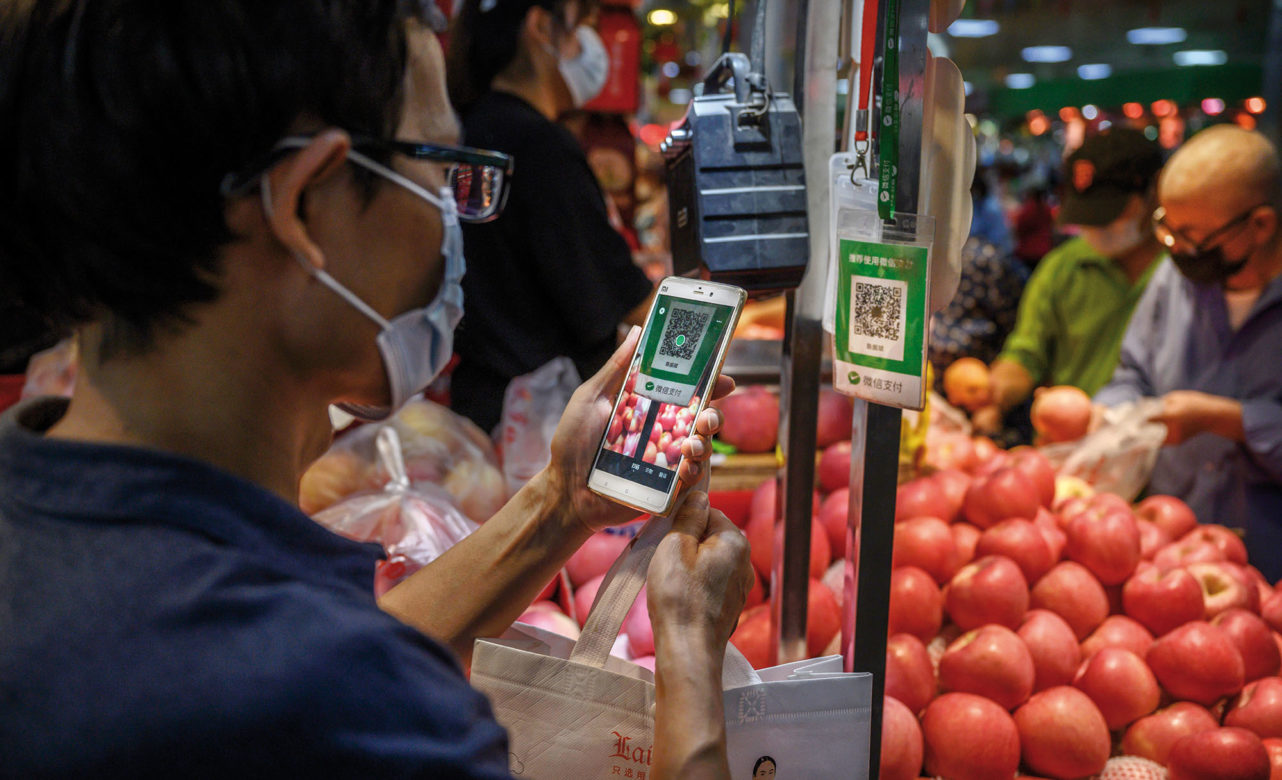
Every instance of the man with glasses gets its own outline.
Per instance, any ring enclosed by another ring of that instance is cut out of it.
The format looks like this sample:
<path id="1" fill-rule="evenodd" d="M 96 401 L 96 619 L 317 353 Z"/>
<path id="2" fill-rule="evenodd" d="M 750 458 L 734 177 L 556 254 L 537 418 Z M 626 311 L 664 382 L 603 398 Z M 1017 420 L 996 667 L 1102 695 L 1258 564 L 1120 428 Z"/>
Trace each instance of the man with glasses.
<path id="1" fill-rule="evenodd" d="M 553 461 L 476 533 L 375 602 L 372 579 L 378 551 L 332 534 L 297 510 L 301 472 L 330 444 L 330 403 L 370 420 L 382 419 L 427 385 L 450 358 L 465 266 L 458 221 L 491 219 L 501 210 L 509 162 L 505 156 L 457 146 L 458 124 L 445 99 L 442 56 L 436 38 L 393 0 L 169 0 L 29 0 L 0 4 L 0 289 L 55 322 L 77 328 L 83 360 L 72 399 L 33 399 L 0 418 L 0 777 L 508 777 L 506 735 L 461 672 L 476 637 L 500 634 L 592 532 L 635 513 L 591 495 L 585 480 L 637 334 L 575 394 L 553 442 Z M 650 586 L 659 683 L 655 717 L 667 726 L 654 748 L 654 778 L 725 765 L 720 688 L 721 655 L 752 579 L 742 534 L 695 492 L 654 557 L 665 575 Z M 688 485 L 702 467 L 721 416 L 711 410 L 697 420 L 680 476 Z M 695 705 L 716 707 L 716 719 L 694 718 Z"/>
<path id="2" fill-rule="evenodd" d="M 1159 420 L 1168 425 L 1167 445 L 1159 455 L 1148 491 L 1184 498 L 1201 520 L 1243 529 L 1251 561 L 1273 582 L 1282 576 L 1282 233 L 1279 229 L 1279 209 L 1282 205 L 1282 177 L 1277 150 L 1260 134 L 1224 124 L 1194 135 L 1170 160 L 1160 180 L 1154 223 L 1157 237 L 1168 250 L 1171 259 L 1157 270 L 1131 321 L 1123 343 L 1120 363 L 1109 385 L 1095 399 L 1109 406 L 1149 395 L 1163 398 Z"/>

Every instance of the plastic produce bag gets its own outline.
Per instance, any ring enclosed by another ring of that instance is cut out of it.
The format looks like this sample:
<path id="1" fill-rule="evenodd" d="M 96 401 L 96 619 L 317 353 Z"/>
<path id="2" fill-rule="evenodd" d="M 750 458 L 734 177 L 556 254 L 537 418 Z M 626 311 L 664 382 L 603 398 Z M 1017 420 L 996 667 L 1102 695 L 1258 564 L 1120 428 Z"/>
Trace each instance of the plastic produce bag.
<path id="1" fill-rule="evenodd" d="M 1149 480 L 1159 452 L 1167 436 L 1167 426 L 1150 419 L 1161 410 L 1161 399 L 1145 398 L 1106 409 L 1099 428 L 1078 441 L 1053 445 L 1041 450 L 1057 466 L 1059 475 L 1078 477 L 1091 485 L 1098 491 L 1114 493 L 1129 501 L 1136 498 Z"/>
<path id="2" fill-rule="evenodd" d="M 514 493 L 550 462 L 550 447 L 555 430 L 574 391 L 580 383 L 580 378 L 572 361 L 565 357 L 557 357 L 530 373 L 514 378 L 506 388 L 498 437 L 502 453 L 503 474 L 509 491 Z"/>
<path id="3" fill-rule="evenodd" d="M 21 392 L 21 399 L 43 396 L 71 396 L 78 372 L 78 340 L 73 336 L 65 339 L 54 346 L 31 357 L 28 363 L 26 374 L 26 380 Z"/>
<path id="4" fill-rule="evenodd" d="M 315 520 L 336 533 L 357 541 L 372 542 L 382 545 L 388 557 L 377 566 L 374 583 L 376 596 L 380 596 L 398 582 L 437 558 L 452 546 L 478 528 L 477 524 L 462 515 L 442 489 L 431 486 L 412 486 L 402 455 L 400 437 L 392 426 L 380 426 L 377 431 L 376 444 L 381 466 L 391 476 L 382 491 L 353 496 L 315 515 Z"/>

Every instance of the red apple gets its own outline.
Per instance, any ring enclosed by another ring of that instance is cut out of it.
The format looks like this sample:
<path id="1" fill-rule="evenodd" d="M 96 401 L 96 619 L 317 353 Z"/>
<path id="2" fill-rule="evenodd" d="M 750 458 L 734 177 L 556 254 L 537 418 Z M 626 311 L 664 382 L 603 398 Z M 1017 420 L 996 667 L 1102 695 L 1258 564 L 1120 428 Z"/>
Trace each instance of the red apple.
<path id="1" fill-rule="evenodd" d="M 730 640 L 755 669 L 762 669 L 773 665 L 773 654 L 771 644 L 770 604 L 763 604 L 746 610 L 742 613 Z"/>
<path id="2" fill-rule="evenodd" d="M 1172 540 L 1181 538 L 1197 526 L 1197 520 L 1190 508 L 1181 499 L 1167 495 L 1154 495 L 1146 498 L 1136 506 L 1135 513 L 1137 517 L 1151 522 L 1165 533 Z"/>
<path id="3" fill-rule="evenodd" d="M 565 567 L 572 584 L 577 587 L 596 577 L 605 573 L 631 541 L 630 537 L 623 534 L 603 531 L 592 534 L 568 560 Z"/>
<path id="4" fill-rule="evenodd" d="M 951 510 L 951 515 L 942 518 L 949 522 L 954 522 L 961 517 L 966 492 L 972 480 L 968 474 L 959 469 L 943 469 L 934 473 L 931 477 L 941 489 Z"/>
<path id="5" fill-rule="evenodd" d="M 1153 562 L 1160 570 L 1165 571 L 1195 563 L 1210 562 L 1221 562 L 1225 560 L 1221 551 L 1214 545 L 1208 542 L 1195 540 L 1187 542 L 1177 540 L 1158 550 L 1153 557 Z"/>
<path id="6" fill-rule="evenodd" d="M 981 529 L 986 529 L 1003 520 L 1014 518 L 1030 520 L 1035 517 L 1040 503 L 1037 487 L 1023 472 L 1007 467 L 998 469 L 991 474 L 975 479 L 967 492 L 963 510 L 967 520 Z"/>
<path id="7" fill-rule="evenodd" d="M 948 582 L 957 571 L 956 550 L 950 526 L 938 518 L 920 517 L 895 524 L 892 567 L 915 566 L 924 570 L 940 584 Z"/>
<path id="8" fill-rule="evenodd" d="M 947 648 L 940 661 L 939 676 L 941 690 L 973 693 L 984 696 L 1009 709 L 1013 709 L 1026 701 L 1032 692 L 1035 678 L 1035 671 L 1032 658 L 1026 645 L 1014 631 L 1000 625 L 987 625 L 962 635 Z"/>
<path id="9" fill-rule="evenodd" d="M 945 599 L 948 613 L 953 622 L 963 630 L 970 630 L 992 622 L 1013 629 L 1018 627 L 1029 604 L 1028 584 L 1016 564 L 1005 556 L 987 556 L 963 567 L 949 583 Z"/>
<path id="10" fill-rule="evenodd" d="M 1190 734 L 1217 729 L 1219 725 L 1205 707 L 1189 702 L 1178 702 L 1134 722 L 1126 731 L 1120 744 L 1123 754 L 1139 756 L 1163 764 L 1167 762 L 1172 745 L 1182 737 Z"/>
<path id="11" fill-rule="evenodd" d="M 817 448 L 822 449 L 841 441 L 849 443 L 852 435 L 853 411 L 853 404 L 850 398 L 828 387 L 820 388 L 818 403 L 816 443 Z"/>
<path id="12" fill-rule="evenodd" d="M 935 673 L 928 651 L 920 639 L 908 633 L 893 634 L 887 641 L 885 680 L 885 695 L 894 697 L 905 704 L 914 714 L 922 711 L 935 695 L 936 689 Z"/>
<path id="13" fill-rule="evenodd" d="M 823 449 L 817 468 L 817 475 L 820 487 L 825 491 L 833 491 L 848 485 L 851 472 L 851 441 L 839 441 Z"/>
<path id="14" fill-rule="evenodd" d="M 765 602 L 765 590 L 762 578 L 753 570 L 753 584 L 745 601 L 744 608 L 750 608 Z"/>
<path id="15" fill-rule="evenodd" d="M 974 459 L 975 465 L 972 470 L 972 473 L 990 462 L 1003 456 L 1004 454 L 1001 450 L 990 438 L 982 436 L 973 437 Z"/>
<path id="16" fill-rule="evenodd" d="M 1125 613 L 1141 623 L 1155 635 L 1159 636 L 1189 621 L 1200 619 L 1205 616 L 1205 607 L 1200 582 L 1184 569 L 1179 568 L 1163 573 L 1157 567 L 1149 566 L 1137 571 L 1124 585 L 1122 594 Z"/>
<path id="17" fill-rule="evenodd" d="M 1101 650 L 1108 647 L 1117 647 L 1126 649 L 1143 658 L 1154 639 L 1153 635 L 1141 624 L 1131 618 L 1121 615 L 1110 615 L 1081 645 L 1082 659 L 1088 659 Z"/>
<path id="18" fill-rule="evenodd" d="M 1092 405 L 1090 397 L 1078 387 L 1062 385 L 1039 390 L 1036 394 L 1029 414 L 1035 431 L 1048 443 L 1075 441 L 1085 436 L 1088 431 L 1092 415 Z"/>
<path id="19" fill-rule="evenodd" d="M 1141 559 L 1151 561 L 1160 549 L 1171 543 L 1171 538 L 1155 524 L 1149 521 L 1136 518 L 1136 524 L 1140 534 L 1140 547 Z"/>
<path id="20" fill-rule="evenodd" d="M 1221 698 L 1235 694 L 1241 690 L 1244 682 L 1244 667 L 1241 654 L 1225 631 L 1204 621 L 1192 621 L 1155 640 L 1146 655 L 1147 662 L 1161 684 L 1174 698 L 1193 701 L 1209 707 Z"/>
<path id="21" fill-rule="evenodd" d="M 926 708 L 921 721 L 925 747 L 925 769 L 927 775 L 959 780 L 989 780 L 993 778 L 1008 778 L 1014 775 L 1020 761 L 1020 734 L 1010 714 L 994 702 L 980 696 L 964 693 L 948 693 L 937 698 Z"/>
<path id="22" fill-rule="evenodd" d="M 1155 711 L 1159 705 L 1161 693 L 1156 679 L 1140 655 L 1120 647 L 1104 647 L 1083 663 L 1072 684 L 1088 695 L 1097 706 L 1111 730 L 1120 730 L 1132 722 Z"/>
<path id="23" fill-rule="evenodd" d="M 1042 534 L 1050 550 L 1053 561 L 1060 562 L 1068 538 L 1061 527 L 1058 517 L 1044 508 L 1039 508 L 1038 513 L 1033 522 Z"/>
<path id="24" fill-rule="evenodd" d="M 767 452 L 773 450 L 776 444 L 779 419 L 779 406 L 777 397 L 761 385 L 747 385 L 714 403 L 723 414 L 723 424 L 718 436 L 720 440 L 745 453 Z"/>
<path id="25" fill-rule="evenodd" d="M 1079 640 L 1085 639 L 1109 614 L 1108 599 L 1103 587 L 1090 571 L 1078 563 L 1066 561 L 1057 565 L 1033 586 L 1030 596 L 1031 607 L 1047 609 L 1057 614 L 1067 622 Z"/>
<path id="26" fill-rule="evenodd" d="M 938 470 L 968 470 L 977 465 L 974 444 L 970 437 L 962 433 L 940 433 L 933 431 L 928 431 L 922 462 L 923 467 Z"/>
<path id="27" fill-rule="evenodd" d="M 896 492 L 895 523 L 916 517 L 947 517 L 950 511 L 950 504 L 938 483 L 932 479 L 923 477 L 909 481 L 898 487 Z"/>
<path id="28" fill-rule="evenodd" d="M 844 604 L 845 598 L 846 563 L 845 559 L 837 559 L 828 568 L 821 579 L 822 583 L 832 592 L 839 605 Z"/>
<path id="29" fill-rule="evenodd" d="M 1027 612 L 1018 633 L 1028 649 L 1033 662 L 1035 671 L 1034 692 L 1057 686 L 1071 683 L 1081 662 L 1080 648 L 1072 629 L 1061 617 L 1047 610 L 1035 609 Z"/>
<path id="30" fill-rule="evenodd" d="M 1023 763 L 1033 771 L 1054 777 L 1075 778 L 1093 775 L 1101 771 L 1109 757 L 1111 744 L 1106 722 L 1099 710 L 1087 695 L 1071 686 L 1057 686 L 1033 695 L 1013 716 L 1019 732 Z"/>
<path id="31" fill-rule="evenodd" d="M 1273 592 L 1275 593 L 1261 602 L 1261 616 L 1274 631 L 1282 631 L 1282 593 Z"/>
<path id="32" fill-rule="evenodd" d="M 752 563 L 764 580 L 769 580 L 771 576 L 776 537 L 775 521 L 771 518 L 758 516 L 750 519 L 745 530 L 750 546 L 750 556 Z M 816 520 L 812 520 L 810 544 L 810 562 L 809 575 L 814 578 L 821 578 L 832 559 L 827 530 Z"/>
<path id="33" fill-rule="evenodd" d="M 1246 549 L 1241 537 L 1232 531 L 1221 525 L 1199 525 L 1179 540 L 1184 543 L 1203 541 L 1211 544 L 1223 555 L 1223 559 L 1239 565 L 1246 565 L 1248 561 Z"/>
<path id="34" fill-rule="evenodd" d="M 1039 500 L 1042 506 L 1048 508 L 1052 505 L 1055 496 L 1056 486 L 1055 482 L 1056 476 L 1055 470 L 1047 458 L 1039 451 L 1031 447 L 1018 447 L 1010 452 L 1009 466 L 1024 474 L 1036 487 Z"/>
<path id="35" fill-rule="evenodd" d="M 916 567 L 902 567 L 892 571 L 890 587 L 888 633 L 908 633 L 928 642 L 941 628 L 943 617 L 943 599 L 939 588 L 929 574 Z"/>
<path id="36" fill-rule="evenodd" d="M 1282 739 L 1276 738 L 1268 738 L 1261 740 L 1269 755 L 1271 766 L 1270 780 L 1282 780 Z"/>
<path id="37" fill-rule="evenodd" d="M 820 656 L 833 637 L 841 632 L 841 610 L 837 600 L 830 590 L 819 579 L 810 578 L 808 590 L 807 626 L 807 650 L 811 658 Z"/>
<path id="38" fill-rule="evenodd" d="M 1282 738 L 1282 677 L 1266 677 L 1247 684 L 1240 695 L 1225 714 L 1224 725 L 1249 729 L 1262 738 Z"/>
<path id="39" fill-rule="evenodd" d="M 1020 519 L 1008 519 L 998 523 L 983 532 L 976 546 L 975 554 L 979 556 L 1002 555 L 1009 558 L 1019 566 L 1027 582 L 1035 582 L 1048 571 L 1056 562 L 1041 530 L 1031 521 Z"/>
<path id="40" fill-rule="evenodd" d="M 1260 617 L 1244 609 L 1234 608 L 1225 611 L 1216 616 L 1211 622 L 1225 632 L 1237 647 L 1242 656 L 1244 664 L 1244 679 L 1248 682 L 1277 674 L 1282 666 L 1282 658 L 1268 626 Z"/>
<path id="41" fill-rule="evenodd" d="M 818 518 L 828 537 L 830 550 L 834 557 L 844 557 L 848 527 L 849 493 L 848 488 L 842 487 L 834 491 L 823 500 L 819 507 Z"/>
<path id="42" fill-rule="evenodd" d="M 900 701 L 888 695 L 884 698 L 881 743 L 879 777 L 885 780 L 916 780 L 923 761 L 924 745 L 920 727 L 914 714 Z"/>
<path id="43" fill-rule="evenodd" d="M 771 479 L 762 483 L 754 490 L 749 507 L 748 519 L 760 517 L 774 518 L 782 515 L 782 507 L 777 504 L 777 480 Z M 822 502 L 819 492 L 815 490 L 812 495 L 812 512 L 817 512 Z"/>
<path id="44" fill-rule="evenodd" d="M 1121 584 L 1133 573 L 1141 557 L 1140 532 L 1129 510 L 1125 512 L 1111 512 L 1097 518 L 1090 517 L 1088 513 L 1081 514 L 1070 521 L 1066 529 L 1067 541 L 1065 552 L 1068 558 L 1085 566 L 1105 585 Z"/>
<path id="45" fill-rule="evenodd" d="M 1206 619 L 1210 619 L 1227 610 L 1237 608 L 1251 609 L 1253 601 L 1258 600 L 1258 594 L 1253 585 L 1249 586 L 1237 568 L 1227 562 L 1204 562 L 1190 564 L 1185 567 L 1198 582 L 1202 588 Z"/>
<path id="46" fill-rule="evenodd" d="M 573 606 L 576 618 L 581 625 L 585 622 L 600 586 L 604 579 L 604 574 L 597 576 L 573 590 Z"/>
<path id="47" fill-rule="evenodd" d="M 1234 728 L 1220 728 L 1184 736 L 1176 741 L 1170 751 L 1167 764 L 1170 780 L 1268 780 L 1271 769 L 1269 755 L 1259 737 L 1246 729 Z"/>
<path id="48" fill-rule="evenodd" d="M 950 526 L 953 537 L 957 555 L 957 562 L 959 567 L 974 561 L 976 547 L 982 532 L 976 527 L 966 522 L 957 522 Z"/>

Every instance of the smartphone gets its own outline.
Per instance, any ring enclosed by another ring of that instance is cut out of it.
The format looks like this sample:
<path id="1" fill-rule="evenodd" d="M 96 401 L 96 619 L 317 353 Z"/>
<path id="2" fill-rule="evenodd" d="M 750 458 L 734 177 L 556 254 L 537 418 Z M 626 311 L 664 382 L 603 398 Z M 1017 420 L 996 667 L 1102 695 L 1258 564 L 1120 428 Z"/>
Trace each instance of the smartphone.
<path id="1" fill-rule="evenodd" d="M 669 513 L 675 500 L 682 444 L 693 428 L 696 417 L 707 406 L 709 393 L 719 375 L 738 318 L 747 297 L 739 287 L 680 277 L 669 277 L 661 281 L 622 389 L 616 401 L 589 477 L 589 487 L 594 493 L 646 513 L 661 515 Z"/>

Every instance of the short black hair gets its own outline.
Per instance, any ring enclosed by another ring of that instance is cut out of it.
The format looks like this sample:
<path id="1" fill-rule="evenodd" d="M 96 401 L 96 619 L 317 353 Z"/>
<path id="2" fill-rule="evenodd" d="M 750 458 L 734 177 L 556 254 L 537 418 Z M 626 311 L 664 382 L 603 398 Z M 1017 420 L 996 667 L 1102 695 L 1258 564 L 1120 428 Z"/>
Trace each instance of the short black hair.
<path id="1" fill-rule="evenodd" d="M 262 155 L 302 121 L 341 127 L 355 133 L 387 137 L 397 124 L 406 55 L 398 0 L 9 0 L 0 5 L 0 287 L 58 324 L 73 326 L 98 319 L 131 348 L 146 348 L 157 326 L 184 322 L 186 307 L 218 297 L 220 248 L 233 239 L 225 220 L 219 180 Z"/>
<path id="2" fill-rule="evenodd" d="M 777 768 L 777 762 L 770 756 L 766 755 L 757 759 L 752 770 L 754 774 L 764 763 L 768 762 Z"/>

